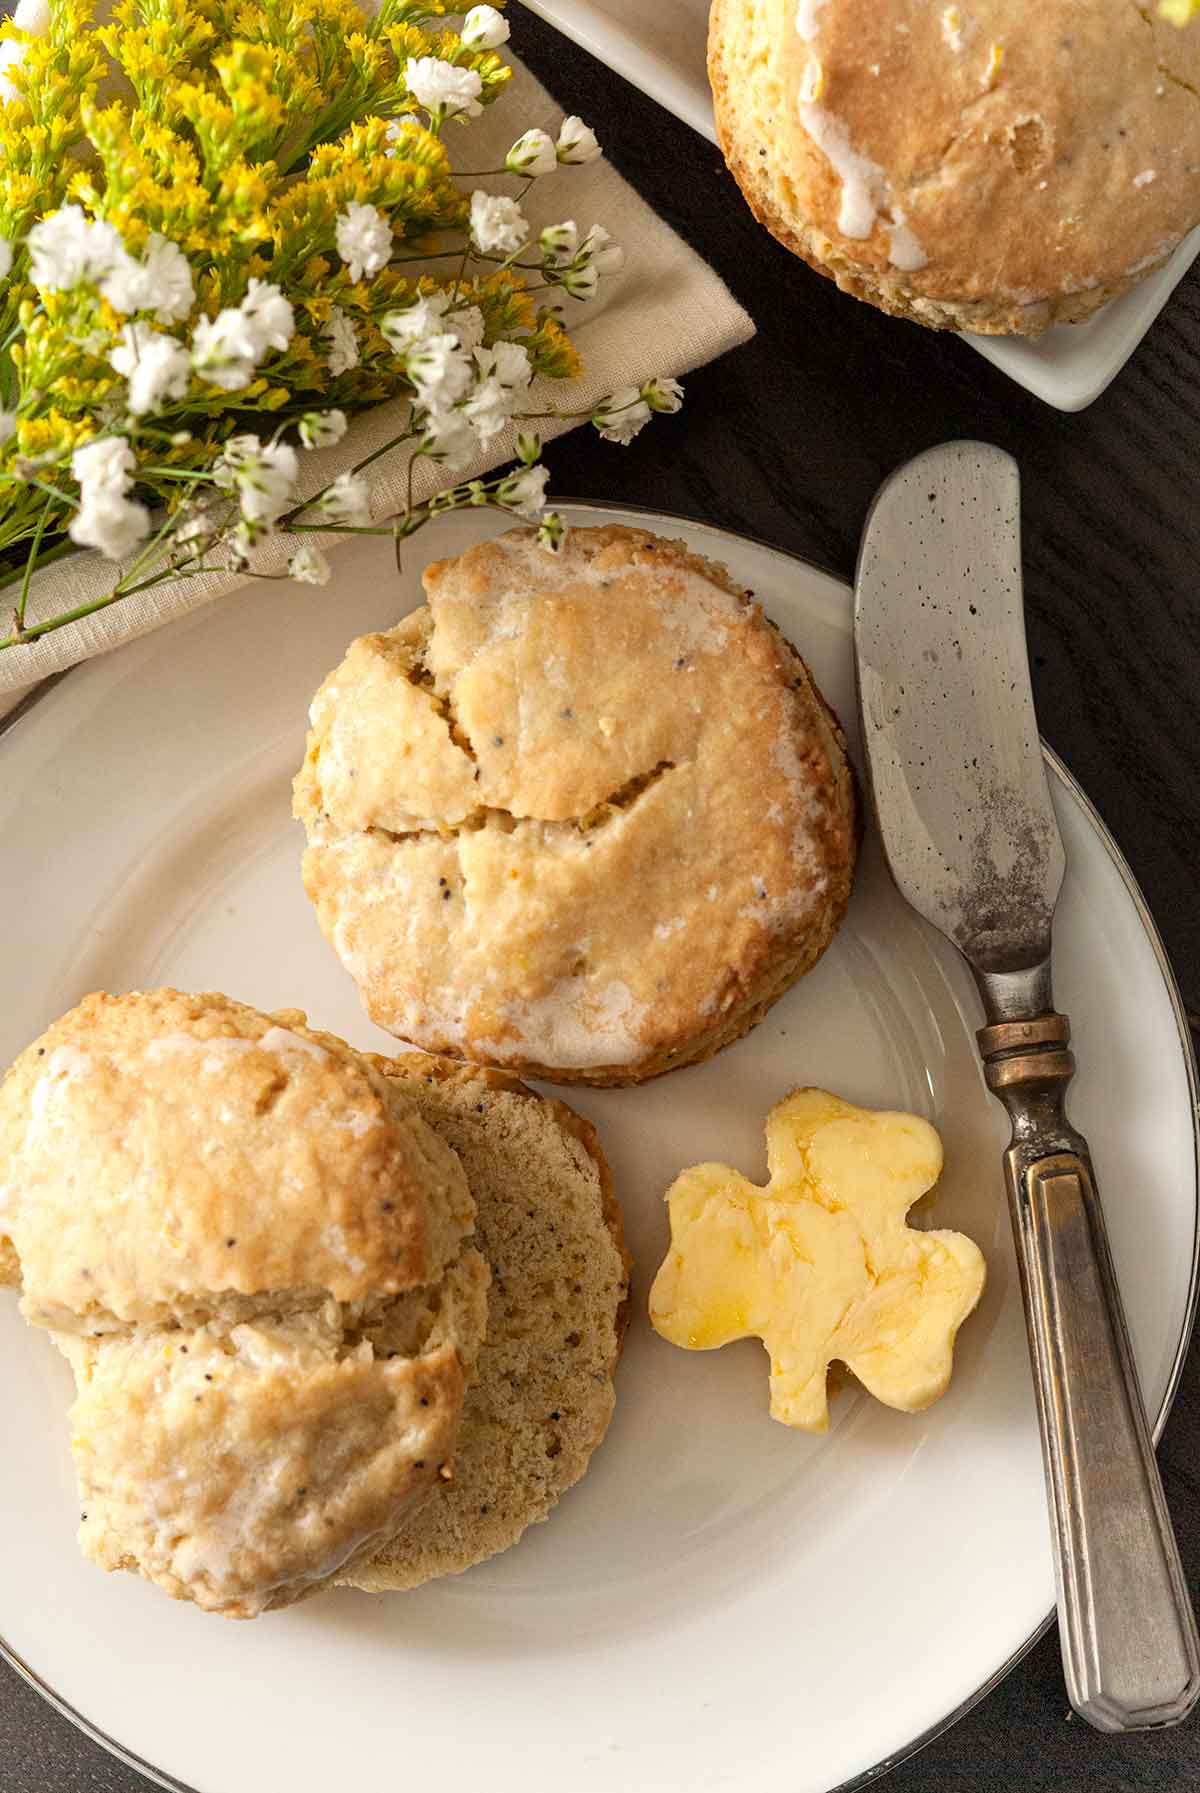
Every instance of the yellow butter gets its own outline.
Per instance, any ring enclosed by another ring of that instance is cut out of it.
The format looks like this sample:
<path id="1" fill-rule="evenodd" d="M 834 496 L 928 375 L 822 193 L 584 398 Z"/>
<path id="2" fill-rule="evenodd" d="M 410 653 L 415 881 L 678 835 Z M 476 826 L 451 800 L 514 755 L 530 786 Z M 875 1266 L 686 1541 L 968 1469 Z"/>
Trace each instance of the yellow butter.
<path id="1" fill-rule="evenodd" d="M 955 1335 L 983 1292 L 986 1271 L 983 1256 L 971 1239 L 953 1231 L 917 1231 L 906 1224 L 908 1209 L 937 1182 L 944 1156 L 935 1128 L 915 1115 L 859 1108 L 818 1088 L 795 1090 L 769 1113 L 766 1125 L 769 1184 L 763 1190 L 724 1164 L 703 1164 L 682 1172 L 667 1194 L 672 1245 L 650 1291 L 650 1321 L 664 1338 L 688 1349 L 713 1349 L 740 1337 L 759 1336 L 770 1355 L 770 1413 L 783 1424 L 818 1432 L 828 1427 L 826 1382 L 831 1361 L 843 1362 L 876 1398 L 903 1411 L 919 1411 L 944 1392 L 950 1380 Z"/>

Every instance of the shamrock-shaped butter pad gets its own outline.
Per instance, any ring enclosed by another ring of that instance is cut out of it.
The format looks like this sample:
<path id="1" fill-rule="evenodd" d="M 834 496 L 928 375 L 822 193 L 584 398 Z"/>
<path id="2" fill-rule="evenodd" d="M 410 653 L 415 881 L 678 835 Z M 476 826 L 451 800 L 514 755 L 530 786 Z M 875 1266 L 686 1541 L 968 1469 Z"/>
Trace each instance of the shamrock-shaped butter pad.
<path id="1" fill-rule="evenodd" d="M 942 1394 L 950 1381 L 955 1333 L 981 1297 L 986 1274 L 983 1256 L 972 1240 L 954 1231 L 917 1231 L 905 1222 L 910 1206 L 934 1186 L 944 1163 L 940 1138 L 929 1122 L 911 1114 L 863 1109 L 815 1087 L 795 1090 L 771 1110 L 765 1122 L 770 1183 L 761 1189 L 728 1165 L 709 1163 L 684 1170 L 667 1193 L 672 1245 L 650 1292 L 650 1319 L 661 1336 L 685 1348 L 705 1351 L 746 1336 L 759 1336 L 770 1354 L 770 1414 L 784 1424 L 818 1433 L 828 1428 L 827 1378 L 830 1362 L 839 1360 L 883 1403 L 908 1412 L 923 1409 Z"/>

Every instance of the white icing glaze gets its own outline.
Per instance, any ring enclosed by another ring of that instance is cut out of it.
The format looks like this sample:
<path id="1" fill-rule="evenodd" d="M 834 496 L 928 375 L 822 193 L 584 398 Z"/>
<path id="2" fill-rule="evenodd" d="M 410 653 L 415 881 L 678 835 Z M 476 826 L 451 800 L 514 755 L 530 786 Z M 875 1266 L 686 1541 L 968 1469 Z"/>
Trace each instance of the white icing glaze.
<path id="1" fill-rule="evenodd" d="M 946 5 L 941 16 L 941 31 L 943 39 L 951 50 L 960 54 L 974 38 L 978 28 L 976 22 L 957 5 Z"/>
<path id="2" fill-rule="evenodd" d="M 889 263 L 906 272 L 916 271 L 928 265 L 928 257 L 914 232 L 908 224 L 903 209 L 894 205 L 891 210 L 891 225 L 889 229 Z"/>
<path id="3" fill-rule="evenodd" d="M 854 150 L 843 122 L 821 105 L 801 103 L 799 116 L 802 127 L 826 157 L 840 181 L 842 189 L 838 221 L 838 228 L 842 235 L 854 239 L 865 239 L 874 227 L 886 184 L 882 169 L 870 159 Z"/>
<path id="4" fill-rule="evenodd" d="M 816 37 L 819 26 L 819 14 L 826 0 L 798 0 L 796 16 L 796 29 L 803 41 L 810 42 Z"/>

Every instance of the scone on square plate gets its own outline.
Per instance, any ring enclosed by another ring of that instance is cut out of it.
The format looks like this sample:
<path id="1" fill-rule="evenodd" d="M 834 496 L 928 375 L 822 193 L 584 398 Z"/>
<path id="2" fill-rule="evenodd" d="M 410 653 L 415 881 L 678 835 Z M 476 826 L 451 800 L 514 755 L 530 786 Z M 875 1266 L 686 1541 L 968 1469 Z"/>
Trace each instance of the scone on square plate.
<path id="1" fill-rule="evenodd" d="M 714 0 L 710 16 L 709 63 L 719 144 L 755 216 L 783 243 L 854 296 L 927 326 L 992 334 L 1038 335 L 1054 322 L 1080 322 L 1163 263 L 1200 219 L 1200 28 L 1178 29 L 1162 18 L 1158 5 L 1118 0 L 955 0 Z"/>
<path id="2" fill-rule="evenodd" d="M 426 570 L 427 604 L 387 632 L 359 637 L 317 693 L 294 805 L 308 832 L 303 875 L 320 922 L 377 1023 L 423 1049 L 554 1080 L 631 1084 L 704 1058 L 742 1035 L 824 952 L 848 903 L 856 854 L 856 800 L 841 733 L 799 656 L 723 569 L 646 532 L 613 525 L 570 530 L 554 555 L 528 529 L 510 532 Z"/>

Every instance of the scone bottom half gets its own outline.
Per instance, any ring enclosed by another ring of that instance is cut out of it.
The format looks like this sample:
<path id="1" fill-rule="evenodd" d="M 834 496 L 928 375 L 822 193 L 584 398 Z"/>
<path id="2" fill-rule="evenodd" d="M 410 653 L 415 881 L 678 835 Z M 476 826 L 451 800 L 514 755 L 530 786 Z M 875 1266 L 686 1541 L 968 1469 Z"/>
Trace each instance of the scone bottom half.
<path id="1" fill-rule="evenodd" d="M 554 1081 L 629 1085 L 706 1058 L 742 1036 L 823 954 L 847 909 L 856 859 L 857 805 L 842 732 L 798 654 L 724 569 L 646 531 L 609 525 L 571 530 L 553 556 L 526 530 L 511 531 L 425 570 L 426 604 L 389 631 L 357 639 L 314 697 L 305 761 L 295 781 L 295 811 L 308 831 L 303 877 L 321 925 L 376 1023 L 427 1051 Z"/>
<path id="2" fill-rule="evenodd" d="M 24 1317 L 46 1328 L 72 1364 L 78 1390 L 71 1415 L 84 1553 L 108 1569 L 133 1569 L 173 1595 L 234 1618 L 294 1603 L 376 1553 L 449 1476 L 465 1397 L 486 1325 L 488 1266 L 469 1241 L 476 1211 L 461 1164 L 399 1085 L 343 1042 L 309 1028 L 298 1011 L 267 1015 L 223 996 L 161 991 L 87 997 L 21 1054 L 0 1085 L 0 1152 L 6 1183 L 0 1218 L 0 1276 L 19 1283 Z"/>

